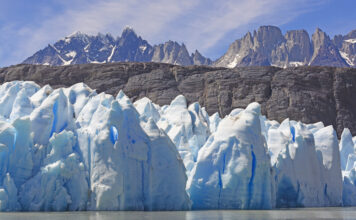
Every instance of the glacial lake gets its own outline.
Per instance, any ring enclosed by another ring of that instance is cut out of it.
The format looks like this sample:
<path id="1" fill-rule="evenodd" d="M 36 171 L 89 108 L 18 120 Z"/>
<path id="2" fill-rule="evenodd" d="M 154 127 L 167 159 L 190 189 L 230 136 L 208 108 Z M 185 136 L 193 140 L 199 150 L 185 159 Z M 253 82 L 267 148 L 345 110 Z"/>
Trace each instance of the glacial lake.
<path id="1" fill-rule="evenodd" d="M 88 220 L 142 220 L 189 220 L 230 220 L 234 219 L 243 220 L 253 220 L 292 219 L 306 219 L 310 220 L 321 219 L 356 219 L 356 207 L 349 207 L 345 208 L 310 208 L 292 209 L 270 210 L 239 210 L 233 211 L 227 210 L 219 211 L 215 210 L 207 211 L 189 211 L 167 212 L 138 212 L 134 211 L 118 212 L 52 212 L 36 213 L 30 212 L 4 213 L 0 213 L 0 220 Z"/>

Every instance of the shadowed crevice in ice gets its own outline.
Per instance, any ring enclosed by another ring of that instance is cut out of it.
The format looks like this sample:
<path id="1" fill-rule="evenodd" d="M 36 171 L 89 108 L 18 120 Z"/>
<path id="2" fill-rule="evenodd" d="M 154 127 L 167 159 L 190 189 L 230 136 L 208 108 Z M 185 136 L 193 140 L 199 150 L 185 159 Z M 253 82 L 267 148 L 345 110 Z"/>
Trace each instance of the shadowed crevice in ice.
<path id="1" fill-rule="evenodd" d="M 248 206 L 250 209 L 251 205 L 251 200 L 253 193 L 253 183 L 255 175 L 256 163 L 256 157 L 253 151 L 253 145 L 251 145 L 251 155 L 252 159 L 251 166 L 251 175 L 248 185 Z"/>
<path id="2" fill-rule="evenodd" d="M 58 101 L 55 101 L 54 105 L 53 106 L 52 113 L 53 111 L 53 122 L 50 134 L 50 136 L 51 138 L 56 129 L 57 123 L 58 106 Z"/>
<path id="3" fill-rule="evenodd" d="M 111 126 L 110 129 L 110 139 L 113 145 L 114 143 L 115 145 L 116 140 L 117 142 L 118 136 L 118 131 L 116 127 L 115 126 Z"/>
<path id="4" fill-rule="evenodd" d="M 295 129 L 292 125 L 290 128 L 290 129 L 292 136 L 292 141 L 295 142 Z"/>
<path id="5" fill-rule="evenodd" d="M 302 206 L 298 204 L 298 190 L 296 190 L 291 182 L 288 178 L 288 177 L 283 176 L 279 183 L 277 197 L 276 206 L 282 208 L 297 207 L 299 207 Z"/>

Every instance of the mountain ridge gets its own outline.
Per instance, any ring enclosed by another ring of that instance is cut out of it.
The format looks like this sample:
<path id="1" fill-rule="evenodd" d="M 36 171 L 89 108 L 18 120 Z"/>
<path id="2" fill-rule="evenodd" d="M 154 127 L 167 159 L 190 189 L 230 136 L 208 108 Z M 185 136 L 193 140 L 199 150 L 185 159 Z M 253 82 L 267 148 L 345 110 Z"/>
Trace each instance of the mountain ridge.
<path id="1" fill-rule="evenodd" d="M 283 35 L 280 29 L 274 26 L 261 26 L 257 31 L 249 32 L 243 37 L 234 41 L 224 55 L 214 62 L 214 66 L 220 66 L 232 68 L 236 66 L 275 66 L 283 68 L 295 66 L 324 66 L 347 67 L 352 67 L 356 66 L 356 36 L 351 35 L 356 31 L 352 31 L 348 34 L 344 36 L 338 35 L 332 39 L 324 32 L 319 28 L 313 33 L 311 39 L 307 30 L 292 30 L 288 31 Z M 353 37 L 355 37 L 355 42 L 353 41 Z"/>
<path id="2" fill-rule="evenodd" d="M 128 62 L 157 62 L 174 64 L 186 66 L 191 65 L 212 65 L 212 66 L 233 68 L 237 66 L 275 66 L 283 68 L 295 66 L 324 66 L 347 67 L 356 67 L 356 29 L 345 35 L 336 35 L 332 39 L 318 27 L 311 36 L 306 30 L 290 30 L 283 34 L 281 30 L 275 26 L 262 26 L 252 32 L 248 32 L 241 38 L 231 43 L 227 51 L 221 57 L 214 61 L 204 56 L 197 50 L 193 53 L 189 53 L 184 43 L 180 44 L 177 42 L 169 40 L 162 44 L 152 45 L 141 37 L 130 27 L 126 27 L 123 31 L 121 35 L 115 38 L 110 34 L 106 34 L 88 35 L 81 32 L 76 32 L 44 48 L 22 62 L 28 64 L 63 65 L 93 63 Z"/>
<path id="3" fill-rule="evenodd" d="M 177 42 L 169 40 L 163 44 L 151 45 L 134 31 L 131 27 L 126 27 L 123 31 L 121 35 L 115 38 L 110 34 L 105 34 L 99 33 L 96 35 L 90 35 L 77 31 L 67 36 L 39 51 L 22 62 L 28 64 L 39 64 L 59 66 L 62 65 L 91 63 L 106 63 L 123 61 L 144 62 L 157 62 L 170 63 L 180 65 L 210 65 L 213 61 L 203 56 L 197 50 L 190 55 L 184 43 L 180 44 Z"/>

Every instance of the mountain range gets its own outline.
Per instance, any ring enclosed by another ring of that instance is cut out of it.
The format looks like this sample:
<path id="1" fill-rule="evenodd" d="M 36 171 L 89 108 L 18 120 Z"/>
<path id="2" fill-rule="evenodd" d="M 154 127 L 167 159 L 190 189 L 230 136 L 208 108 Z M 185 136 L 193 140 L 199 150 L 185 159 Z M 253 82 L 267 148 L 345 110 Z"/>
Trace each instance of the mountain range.
<path id="1" fill-rule="evenodd" d="M 76 32 L 58 41 L 54 45 L 50 44 L 45 48 L 37 52 L 32 56 L 26 59 L 23 63 L 30 64 L 63 65 L 93 63 L 107 63 L 123 61 L 142 62 L 154 62 L 169 63 L 179 65 L 208 65 L 213 64 L 211 60 L 204 57 L 196 50 L 194 54 L 189 54 L 185 45 L 172 41 L 168 41 L 162 44 L 152 46 L 145 40 L 138 36 L 132 28 L 126 27 L 123 31 L 121 36 L 116 38 L 109 34 L 99 34 L 95 36 L 91 36 L 80 32 Z"/>
<path id="2" fill-rule="evenodd" d="M 283 35 L 281 30 L 277 27 L 273 26 L 262 26 L 252 33 L 250 31 L 243 37 L 232 43 L 225 54 L 215 61 L 205 57 L 197 50 L 190 55 L 184 43 L 180 44 L 173 41 L 168 41 L 162 44 L 154 45 L 153 46 L 136 34 L 132 28 L 126 27 L 120 36 L 116 38 L 109 34 L 100 34 L 93 36 L 78 32 L 74 33 L 39 51 L 22 62 L 28 64 L 41 64 L 57 66 L 63 65 L 93 63 L 130 62 L 156 62 L 167 63 L 186 66 L 191 65 L 212 65 L 212 66 L 233 68 L 239 66 L 275 66 L 283 68 L 297 66 L 321 66 L 352 67 L 356 67 L 356 29 L 345 35 L 337 35 L 332 39 L 318 27 L 310 39 L 309 33 L 304 30 L 294 30 L 288 31 Z"/>
<path id="3" fill-rule="evenodd" d="M 332 39 L 318 27 L 310 39 L 308 32 L 304 30 L 296 30 L 288 31 L 284 36 L 278 27 L 270 26 L 262 26 L 252 34 L 249 32 L 242 38 L 237 40 L 231 44 L 227 52 L 220 58 L 214 62 L 215 66 L 229 67 L 242 66 L 275 66 L 284 68 L 294 66 L 324 66 L 347 67 L 354 67 L 356 64 L 356 29 L 345 36 L 337 35 Z"/>

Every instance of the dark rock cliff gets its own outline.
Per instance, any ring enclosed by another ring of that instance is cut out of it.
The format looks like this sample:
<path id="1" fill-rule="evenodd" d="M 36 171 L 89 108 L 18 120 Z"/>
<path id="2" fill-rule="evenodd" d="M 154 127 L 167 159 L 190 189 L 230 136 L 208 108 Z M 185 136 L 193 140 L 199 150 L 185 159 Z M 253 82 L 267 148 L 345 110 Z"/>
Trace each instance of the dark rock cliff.
<path id="1" fill-rule="evenodd" d="M 134 100 L 146 96 L 160 105 L 167 104 L 178 94 L 184 94 L 189 102 L 199 101 L 204 106 L 210 114 L 218 111 L 222 116 L 227 115 L 233 108 L 245 107 L 250 103 L 256 101 L 262 104 L 262 112 L 270 119 L 281 121 L 287 117 L 307 123 L 323 121 L 325 125 L 333 125 L 340 136 L 344 127 L 350 128 L 352 134 L 356 136 L 356 68 L 315 67 L 294 67 L 283 69 L 275 67 L 243 67 L 231 69 L 202 66 L 191 66 L 185 67 L 159 63 L 111 63 L 109 64 L 90 64 L 63 66 L 19 65 L 0 69 L 0 83 L 15 80 L 32 80 L 41 85 L 49 84 L 55 88 L 74 84 L 82 81 L 99 92 L 105 92 L 115 95 L 121 89 Z"/>

